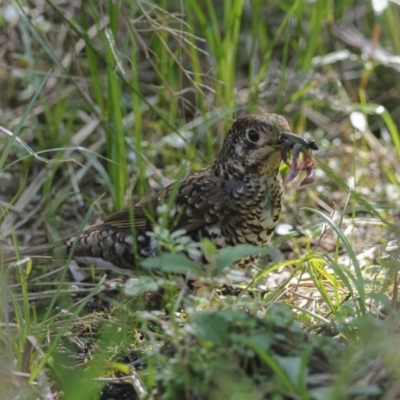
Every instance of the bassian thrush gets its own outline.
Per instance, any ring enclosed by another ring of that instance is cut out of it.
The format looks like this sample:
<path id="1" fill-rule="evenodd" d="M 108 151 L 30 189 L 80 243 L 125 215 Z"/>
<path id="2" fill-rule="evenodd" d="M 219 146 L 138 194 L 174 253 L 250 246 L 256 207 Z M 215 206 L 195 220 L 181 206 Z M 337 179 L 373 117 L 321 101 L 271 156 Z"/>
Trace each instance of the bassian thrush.
<path id="1" fill-rule="evenodd" d="M 313 168 L 315 164 L 310 150 L 318 148 L 315 142 L 306 140 L 292 133 L 286 120 L 281 116 L 274 114 L 263 115 L 247 115 L 236 120 L 227 134 L 220 152 L 215 162 L 208 166 L 187 176 L 178 184 L 171 184 L 152 196 L 141 200 L 130 209 L 121 210 L 98 224 L 89 226 L 82 231 L 80 235 L 69 238 L 60 243 L 32 248 L 21 252 L 19 256 L 50 256 L 67 258 L 74 247 L 72 258 L 78 262 L 106 267 L 135 268 L 136 260 L 154 256 L 157 251 L 157 245 L 153 235 L 148 234 L 152 229 L 152 219 L 148 216 L 167 200 L 174 188 L 178 188 L 173 205 L 177 215 L 171 222 L 171 230 L 183 230 L 196 241 L 207 236 L 219 248 L 243 243 L 264 246 L 268 245 L 280 215 L 283 190 L 283 182 L 278 168 L 282 160 L 292 167 L 286 181 L 292 180 L 301 169 L 308 172 L 302 184 L 312 183 L 314 179 Z M 255 258 L 247 257 L 237 263 L 238 268 L 247 266 Z M 4 262 L 15 261 L 15 254 L 8 254 L 3 257 Z M 287 160 L 289 150 L 293 150 L 292 163 Z M 303 162 L 299 160 L 299 153 L 303 153 Z M 137 253 L 135 258 L 134 247 Z"/>

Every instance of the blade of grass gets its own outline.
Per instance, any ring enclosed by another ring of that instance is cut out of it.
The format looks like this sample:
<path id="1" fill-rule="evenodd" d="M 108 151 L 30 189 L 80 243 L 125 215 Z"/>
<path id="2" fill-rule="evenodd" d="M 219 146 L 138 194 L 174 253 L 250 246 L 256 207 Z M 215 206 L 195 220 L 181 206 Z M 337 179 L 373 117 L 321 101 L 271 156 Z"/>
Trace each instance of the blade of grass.
<path id="1" fill-rule="evenodd" d="M 362 274 L 361 268 L 354 250 L 344 234 L 337 226 L 330 217 L 321 212 L 321 211 L 306 207 L 303 207 L 302 210 L 308 211 L 316 214 L 322 218 L 335 232 L 345 247 L 349 257 L 351 261 L 355 271 L 355 279 L 353 279 L 353 283 L 357 290 L 359 297 L 359 301 L 360 311 L 362 315 L 366 315 L 366 307 L 365 303 L 366 299 L 364 284 L 364 280 Z"/>

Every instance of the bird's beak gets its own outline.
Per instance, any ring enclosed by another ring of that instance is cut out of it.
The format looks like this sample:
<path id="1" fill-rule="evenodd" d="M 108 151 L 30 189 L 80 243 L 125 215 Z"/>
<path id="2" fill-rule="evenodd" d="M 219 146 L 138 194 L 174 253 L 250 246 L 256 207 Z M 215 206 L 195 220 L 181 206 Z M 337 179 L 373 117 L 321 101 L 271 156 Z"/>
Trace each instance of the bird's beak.
<path id="1" fill-rule="evenodd" d="M 293 133 L 288 132 L 284 132 L 279 136 L 278 140 L 278 144 L 280 145 L 287 150 L 292 149 L 295 145 L 296 144 L 300 144 L 303 152 L 307 152 L 307 150 L 318 150 L 318 146 L 314 141 L 308 140 L 297 135 Z"/>

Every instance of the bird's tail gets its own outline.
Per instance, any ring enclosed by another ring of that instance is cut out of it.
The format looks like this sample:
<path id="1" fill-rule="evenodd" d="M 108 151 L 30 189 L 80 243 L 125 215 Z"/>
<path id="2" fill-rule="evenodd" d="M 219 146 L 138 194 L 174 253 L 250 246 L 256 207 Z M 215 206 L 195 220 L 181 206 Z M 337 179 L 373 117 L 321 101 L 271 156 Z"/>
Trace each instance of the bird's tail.
<path id="1" fill-rule="evenodd" d="M 51 258 L 56 259 L 63 259 L 67 258 L 67 252 L 64 243 L 60 242 L 61 243 L 47 244 L 27 249 L 20 251 L 17 250 L 13 251 L 3 252 L 0 247 L 0 264 L 9 264 L 25 258 L 43 259 L 47 259 Z"/>

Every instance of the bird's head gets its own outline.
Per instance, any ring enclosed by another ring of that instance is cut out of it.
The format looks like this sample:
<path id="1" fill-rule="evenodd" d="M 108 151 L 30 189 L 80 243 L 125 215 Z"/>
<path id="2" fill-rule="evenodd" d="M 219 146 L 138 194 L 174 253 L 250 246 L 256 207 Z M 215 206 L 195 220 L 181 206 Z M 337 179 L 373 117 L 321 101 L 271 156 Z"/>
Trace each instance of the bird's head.
<path id="1" fill-rule="evenodd" d="M 261 115 L 251 114 L 240 118 L 235 121 L 224 140 L 223 146 L 217 159 L 214 165 L 214 172 L 220 176 L 225 176 L 229 179 L 241 179 L 253 176 L 274 176 L 278 173 L 279 165 L 281 161 L 281 153 L 282 147 L 286 140 L 283 134 L 291 131 L 287 121 L 281 115 L 271 114 L 267 114 Z"/>

